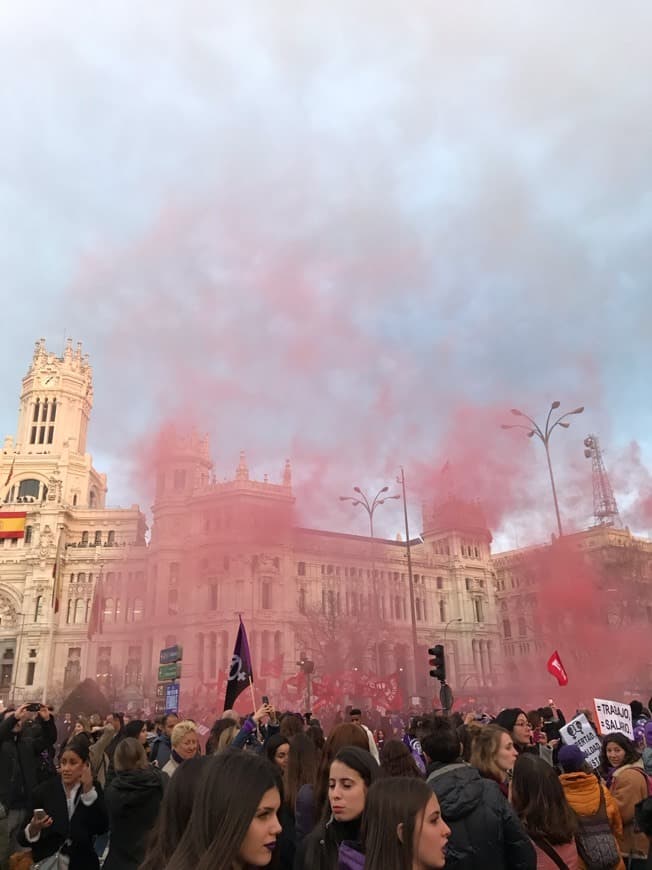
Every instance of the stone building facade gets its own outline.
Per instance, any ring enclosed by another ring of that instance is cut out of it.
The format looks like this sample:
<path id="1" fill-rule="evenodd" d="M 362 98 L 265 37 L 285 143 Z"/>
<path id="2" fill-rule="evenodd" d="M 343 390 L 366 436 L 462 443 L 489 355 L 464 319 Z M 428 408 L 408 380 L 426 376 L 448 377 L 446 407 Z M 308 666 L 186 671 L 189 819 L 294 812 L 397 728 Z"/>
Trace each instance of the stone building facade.
<path id="1" fill-rule="evenodd" d="M 93 402 L 92 369 L 80 346 L 68 341 L 61 357 L 48 352 L 44 340 L 37 342 L 29 369 L 22 382 L 16 437 L 6 436 L 0 456 L 0 510 L 26 512 L 25 536 L 21 539 L 0 539 L 0 699 L 4 702 L 59 696 L 96 667 L 89 659 L 88 626 L 97 578 L 107 572 L 121 573 L 121 565 L 137 563 L 134 553 L 145 555 L 144 518 L 138 508 L 120 509 L 106 507 L 107 478 L 96 470 L 86 449 L 86 434 Z M 124 577 L 125 589 L 130 578 Z"/>
<path id="2" fill-rule="evenodd" d="M 458 693 L 480 696 L 500 691 L 547 653 L 550 637 L 535 623 L 537 580 L 522 570 L 531 549 L 492 555 L 490 532 L 479 507 L 448 499 L 423 505 L 422 534 L 411 541 L 417 659 L 414 667 L 411 599 L 406 542 L 302 527 L 297 521 L 290 462 L 281 471 L 277 482 L 251 480 L 244 453 L 230 479 L 217 479 L 207 439 L 195 433 L 163 432 L 153 456 L 151 534 L 147 538 L 145 517 L 138 507 L 114 508 L 106 506 L 107 482 L 86 451 L 86 435 L 93 402 L 92 371 L 87 357 L 69 341 L 60 357 L 48 351 L 41 339 L 22 383 L 16 437 L 6 437 L 0 457 L 0 509 L 26 511 L 26 534 L 22 540 L 0 540 L 0 700 L 57 699 L 83 677 L 97 678 L 116 705 L 155 697 L 159 649 L 177 642 L 184 646 L 182 698 L 213 691 L 230 664 L 239 613 L 248 630 L 258 684 L 274 695 L 296 671 L 299 657 L 311 657 L 317 674 L 355 668 L 374 675 L 402 674 L 406 693 L 434 694 L 433 681 L 426 679 L 429 645 L 445 643 L 450 683 Z M 619 596 L 613 600 L 612 622 L 652 618 L 649 590 L 652 543 L 633 538 L 627 531 L 598 529 L 578 534 L 576 544 L 608 564 L 614 549 L 638 554 L 628 601 Z M 93 599 L 101 603 L 101 627 L 93 624 Z"/>

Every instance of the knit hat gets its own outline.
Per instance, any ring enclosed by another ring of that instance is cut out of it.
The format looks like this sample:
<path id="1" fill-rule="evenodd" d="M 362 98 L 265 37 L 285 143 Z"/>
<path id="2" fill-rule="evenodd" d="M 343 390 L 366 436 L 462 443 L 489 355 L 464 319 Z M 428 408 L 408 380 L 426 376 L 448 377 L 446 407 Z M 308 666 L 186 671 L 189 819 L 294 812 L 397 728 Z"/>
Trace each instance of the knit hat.
<path id="1" fill-rule="evenodd" d="M 516 721 L 520 715 L 525 715 L 524 711 L 520 708 L 508 708 L 503 710 L 496 716 L 495 723 L 496 724 L 502 727 L 511 733 L 515 725 Z"/>
<path id="2" fill-rule="evenodd" d="M 580 748 L 575 745 L 564 746 L 559 750 L 558 759 L 560 765 L 565 773 L 573 773 L 582 771 L 586 762 L 586 758 Z"/>

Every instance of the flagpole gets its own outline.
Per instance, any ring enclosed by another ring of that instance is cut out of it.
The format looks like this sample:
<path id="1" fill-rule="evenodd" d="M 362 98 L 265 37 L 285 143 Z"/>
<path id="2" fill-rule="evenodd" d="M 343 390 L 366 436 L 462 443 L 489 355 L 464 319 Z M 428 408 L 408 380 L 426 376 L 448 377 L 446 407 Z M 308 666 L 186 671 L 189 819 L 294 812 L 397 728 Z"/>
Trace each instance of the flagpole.
<path id="1" fill-rule="evenodd" d="M 54 662 L 54 636 L 56 624 L 61 602 L 59 600 L 59 607 L 55 611 L 57 590 L 59 583 L 60 564 L 62 551 L 60 547 L 61 539 L 63 532 L 63 525 L 58 528 L 57 546 L 55 557 L 55 562 L 53 584 L 53 594 L 50 611 L 51 615 L 51 622 L 48 640 L 48 654 L 46 670 L 42 696 L 42 702 L 45 706 L 47 702 L 47 696 L 52 675 Z"/>
<path id="2" fill-rule="evenodd" d="M 257 708 L 256 703 L 253 684 L 251 677 L 251 675 L 249 675 L 249 685 L 251 693 L 253 708 L 253 713 L 255 713 Z"/>

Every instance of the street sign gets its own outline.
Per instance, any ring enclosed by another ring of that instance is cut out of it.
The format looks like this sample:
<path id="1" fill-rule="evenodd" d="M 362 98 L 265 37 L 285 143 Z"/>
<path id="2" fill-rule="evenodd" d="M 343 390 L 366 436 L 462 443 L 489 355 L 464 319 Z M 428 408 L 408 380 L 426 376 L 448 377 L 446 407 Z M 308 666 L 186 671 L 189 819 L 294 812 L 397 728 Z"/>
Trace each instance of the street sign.
<path id="1" fill-rule="evenodd" d="M 158 681 L 161 682 L 175 680 L 181 677 L 181 663 L 168 664 L 160 665 L 158 669 Z"/>
<path id="2" fill-rule="evenodd" d="M 165 702 L 165 713 L 178 713 L 179 705 L 179 699 L 180 685 L 177 683 L 172 683 L 166 685 Z"/>
<path id="3" fill-rule="evenodd" d="M 181 645 L 177 644 L 160 650 L 160 664 L 162 665 L 174 663 L 182 660 L 182 655 L 183 651 Z"/>

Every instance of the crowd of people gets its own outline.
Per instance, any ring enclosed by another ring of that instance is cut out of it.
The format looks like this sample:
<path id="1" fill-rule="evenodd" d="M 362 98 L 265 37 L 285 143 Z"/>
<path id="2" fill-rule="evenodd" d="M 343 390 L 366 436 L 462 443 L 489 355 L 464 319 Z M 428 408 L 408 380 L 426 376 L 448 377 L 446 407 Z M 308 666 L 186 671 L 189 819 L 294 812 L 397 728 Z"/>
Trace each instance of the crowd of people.
<path id="1" fill-rule="evenodd" d="M 5 711 L 0 722 L 0 870 L 100 870 L 241 870 L 266 866 L 290 870 L 451 870 L 643 870 L 652 868 L 652 698 L 648 706 L 633 702 L 634 742 L 620 732 L 603 735 L 600 766 L 593 770 L 579 747 L 559 740 L 565 717 L 553 704 L 531 711 L 509 707 L 494 717 L 475 713 L 417 716 L 403 729 L 390 720 L 370 730 L 359 709 L 351 709 L 325 734 L 320 722 L 309 714 L 277 713 L 269 703 L 244 719 L 227 710 L 214 724 L 205 745 L 196 722 L 170 714 L 156 721 L 127 720 L 120 714 L 55 718 L 53 709 L 35 703 Z"/>

